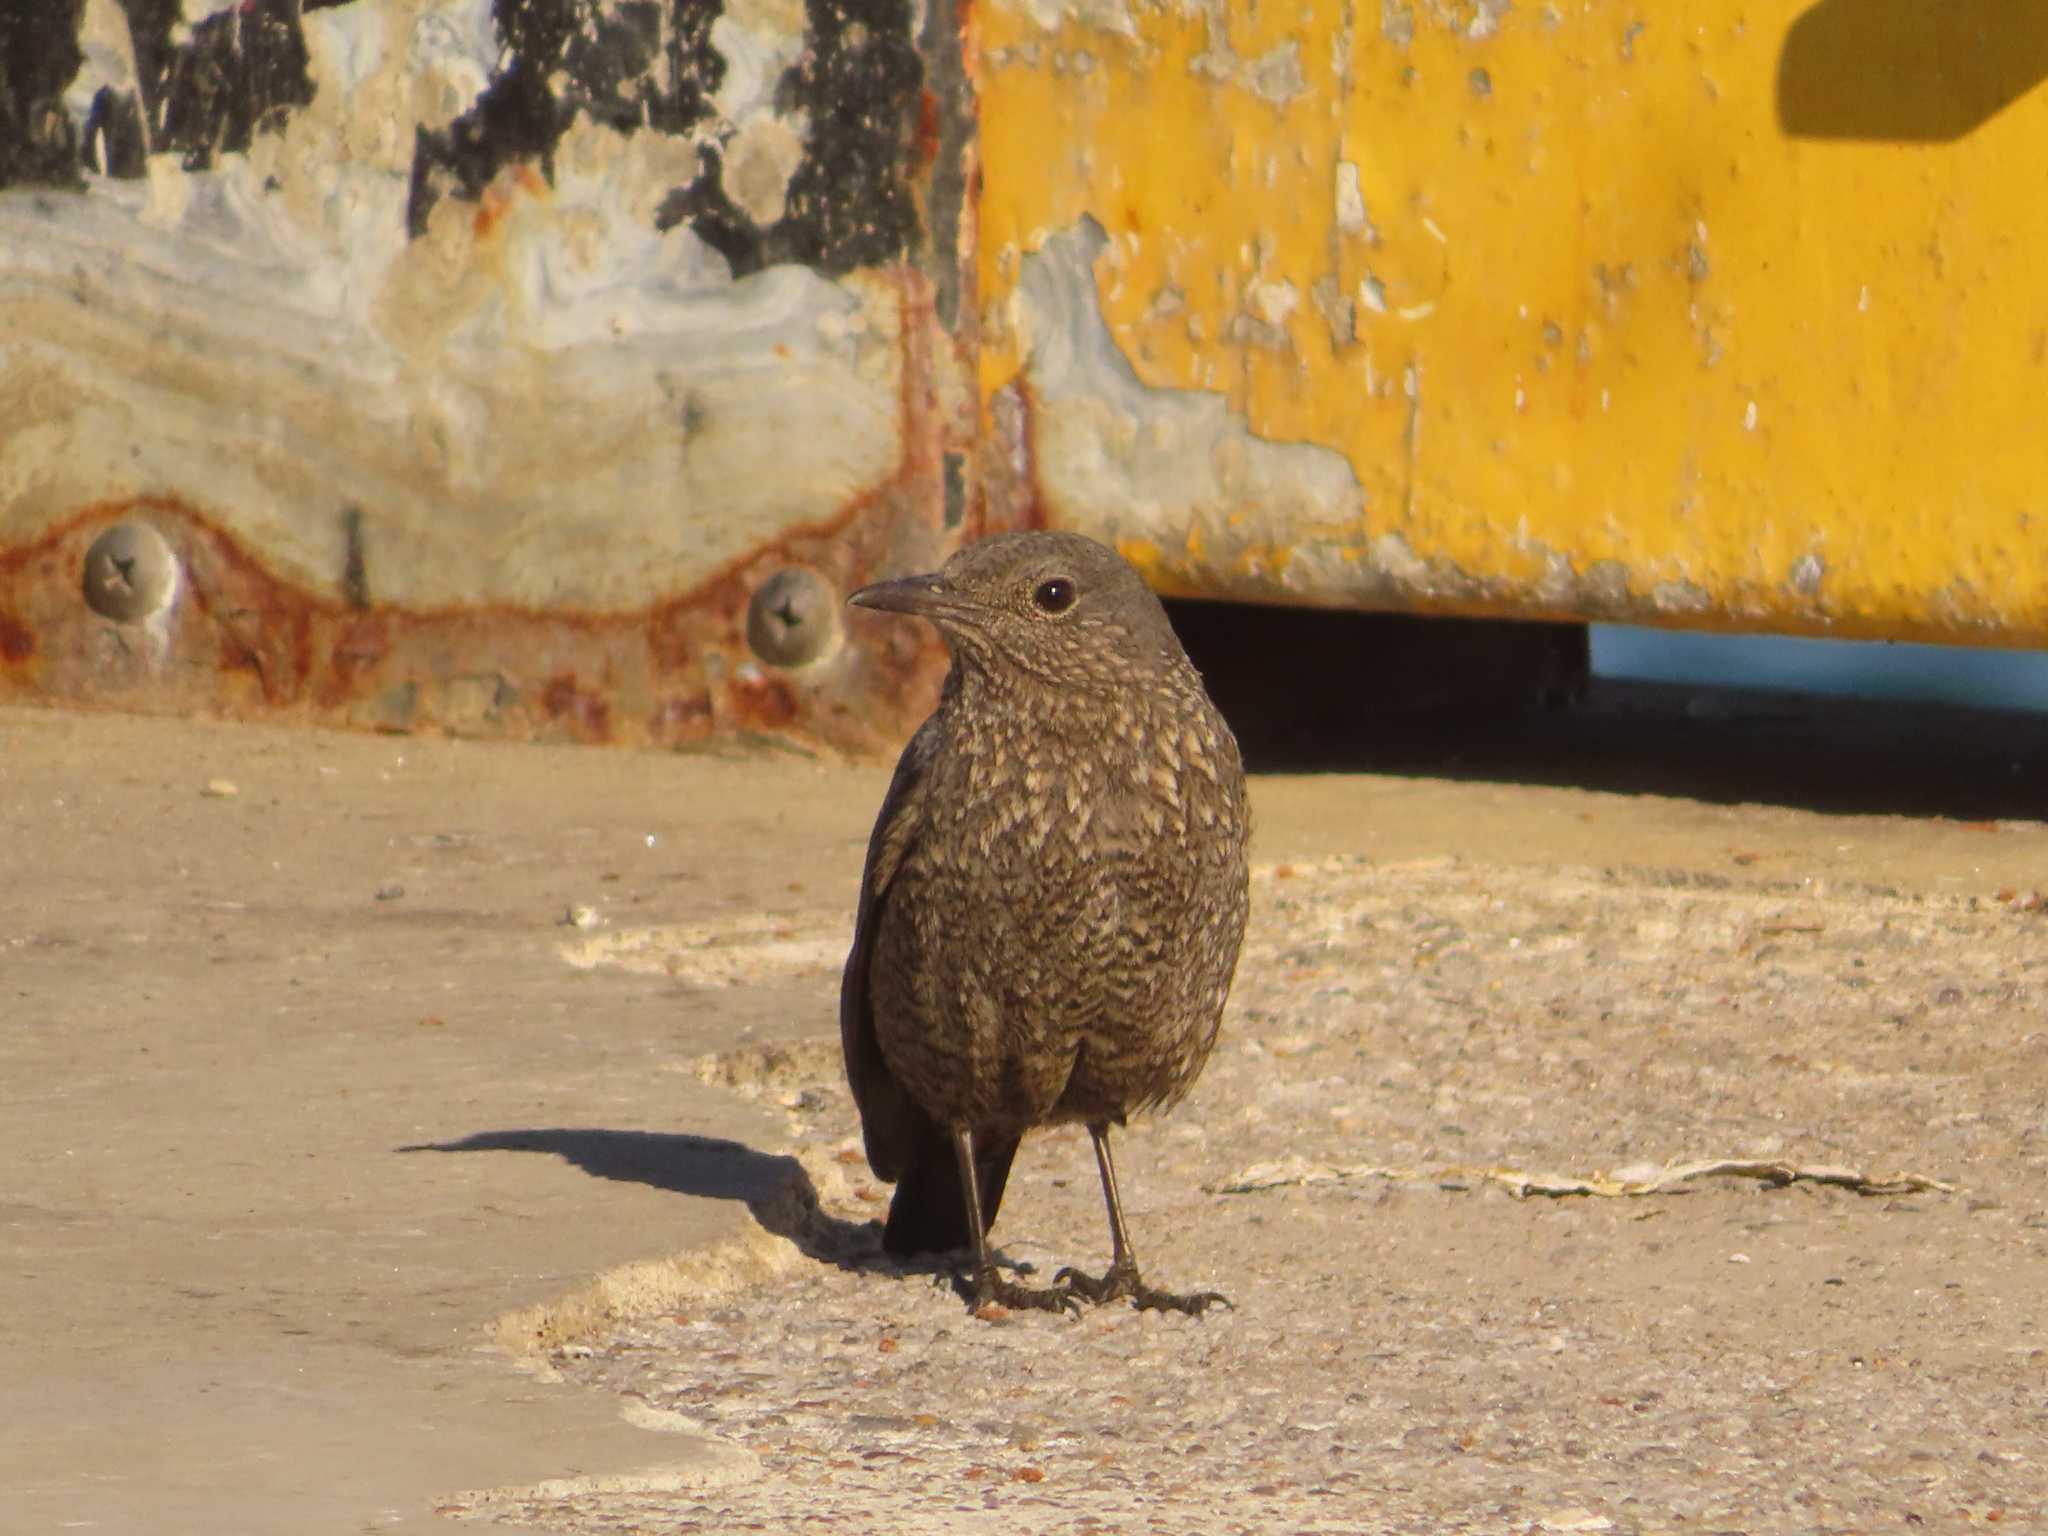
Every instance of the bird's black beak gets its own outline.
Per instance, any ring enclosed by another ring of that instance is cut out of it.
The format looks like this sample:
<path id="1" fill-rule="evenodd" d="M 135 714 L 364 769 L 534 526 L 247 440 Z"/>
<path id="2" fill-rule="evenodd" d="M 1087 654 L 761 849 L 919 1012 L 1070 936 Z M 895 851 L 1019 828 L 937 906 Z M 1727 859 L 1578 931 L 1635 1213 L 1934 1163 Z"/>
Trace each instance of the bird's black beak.
<path id="1" fill-rule="evenodd" d="M 847 599 L 850 604 L 872 609 L 932 618 L 955 611 L 961 606 L 959 598 L 939 572 L 879 582 L 856 589 Z"/>

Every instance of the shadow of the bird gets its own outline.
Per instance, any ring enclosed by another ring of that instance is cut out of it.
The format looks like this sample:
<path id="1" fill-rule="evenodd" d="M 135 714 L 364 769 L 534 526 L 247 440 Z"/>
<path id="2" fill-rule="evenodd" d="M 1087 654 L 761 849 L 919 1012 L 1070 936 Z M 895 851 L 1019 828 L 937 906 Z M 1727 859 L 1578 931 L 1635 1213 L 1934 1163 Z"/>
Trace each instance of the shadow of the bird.
<path id="1" fill-rule="evenodd" d="M 953 1277 L 953 1266 L 942 1257 L 929 1262 L 907 1262 L 882 1253 L 879 1221 L 853 1222 L 825 1211 L 809 1173 L 795 1157 L 760 1152 L 737 1141 L 686 1134 L 575 1127 L 484 1130 L 451 1141 L 405 1145 L 394 1150 L 403 1153 L 535 1152 L 555 1155 L 593 1177 L 640 1184 L 681 1195 L 741 1201 L 764 1229 L 790 1241 L 811 1260 L 848 1270 Z"/>

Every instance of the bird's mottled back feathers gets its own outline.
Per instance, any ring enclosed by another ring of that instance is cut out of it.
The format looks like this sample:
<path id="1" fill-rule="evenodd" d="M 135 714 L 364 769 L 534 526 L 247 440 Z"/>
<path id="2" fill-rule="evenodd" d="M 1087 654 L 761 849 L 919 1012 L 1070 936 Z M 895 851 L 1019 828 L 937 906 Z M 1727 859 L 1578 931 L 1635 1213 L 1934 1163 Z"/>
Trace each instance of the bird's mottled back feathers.
<path id="1" fill-rule="evenodd" d="M 916 1131 L 917 1112 L 887 1068 L 876 1038 L 869 980 L 878 912 L 887 900 L 891 881 L 918 829 L 924 771 L 939 741 L 935 717 L 927 720 L 901 754 L 870 839 L 857 911 L 854 939 L 843 974 L 840 1007 L 842 1050 L 852 1092 L 861 1115 L 867 1158 L 878 1177 L 892 1182 L 899 1177 Z"/>

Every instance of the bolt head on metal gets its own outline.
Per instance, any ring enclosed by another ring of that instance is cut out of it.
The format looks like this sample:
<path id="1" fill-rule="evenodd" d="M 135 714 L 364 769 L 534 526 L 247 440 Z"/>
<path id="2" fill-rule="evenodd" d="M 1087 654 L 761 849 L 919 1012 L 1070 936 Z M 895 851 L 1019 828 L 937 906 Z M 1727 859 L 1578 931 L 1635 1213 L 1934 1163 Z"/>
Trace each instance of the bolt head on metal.
<path id="1" fill-rule="evenodd" d="M 757 588 L 750 602 L 746 630 L 748 643 L 756 656 L 770 665 L 786 668 L 804 666 L 825 654 L 837 637 L 839 624 L 835 594 L 819 574 L 801 567 L 787 567 L 773 574 Z"/>
<path id="2" fill-rule="evenodd" d="M 107 528 L 91 545 L 85 558 L 82 583 L 84 600 L 96 613 L 119 623 L 145 622 L 167 610 L 175 597 L 179 580 L 178 562 L 169 544 L 154 528 L 139 522 L 123 522 Z"/>

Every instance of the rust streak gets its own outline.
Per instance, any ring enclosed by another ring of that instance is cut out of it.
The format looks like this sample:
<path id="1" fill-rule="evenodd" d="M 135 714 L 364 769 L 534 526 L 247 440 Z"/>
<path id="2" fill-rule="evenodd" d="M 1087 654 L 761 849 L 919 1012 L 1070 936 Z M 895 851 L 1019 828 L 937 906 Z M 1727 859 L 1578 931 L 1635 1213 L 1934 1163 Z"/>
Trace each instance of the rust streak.
<path id="1" fill-rule="evenodd" d="M 919 110 L 914 142 L 914 167 L 920 178 L 935 164 L 939 153 L 941 133 L 940 106 L 937 96 L 928 88 L 920 93 Z"/>
<path id="2" fill-rule="evenodd" d="M 568 724 L 579 739 L 595 743 L 611 740 L 610 706 L 600 694 L 580 688 L 576 674 L 572 672 L 559 675 L 549 680 L 541 691 L 541 705 L 551 719 Z"/>
<path id="3" fill-rule="evenodd" d="M 199 711 L 386 730 L 442 729 L 468 734 L 680 745 L 738 726 L 867 750 L 893 743 L 928 706 L 943 660 L 935 640 L 847 614 L 842 645 L 814 668 L 765 671 L 744 638 L 751 594 L 784 565 L 810 568 L 839 592 L 900 569 L 903 560 L 933 558 L 972 528 L 944 528 L 944 451 L 964 430 L 951 419 L 939 367 L 931 285 L 920 270 L 892 271 L 901 340 L 897 462 L 885 476 L 813 522 L 786 525 L 685 588 L 633 608 L 593 613 L 496 602 L 418 607 L 353 602 L 276 570 L 224 520 L 173 494 L 91 502 L 0 554 L 0 657 L 39 656 L 34 678 L 8 674 L 0 694 L 178 712 Z M 182 596 L 153 645 L 89 613 L 77 594 L 84 551 L 103 528 L 130 517 L 151 523 L 167 540 L 186 575 Z"/>
<path id="4" fill-rule="evenodd" d="M 732 686 L 730 697 L 734 721 L 746 729 L 780 732 L 797 720 L 799 709 L 795 694 L 786 681 L 775 675 L 736 680 Z"/>
<path id="5" fill-rule="evenodd" d="M 0 613 L 0 661 L 18 665 L 33 657 L 37 650 L 35 634 L 29 628 L 5 613 Z"/>

